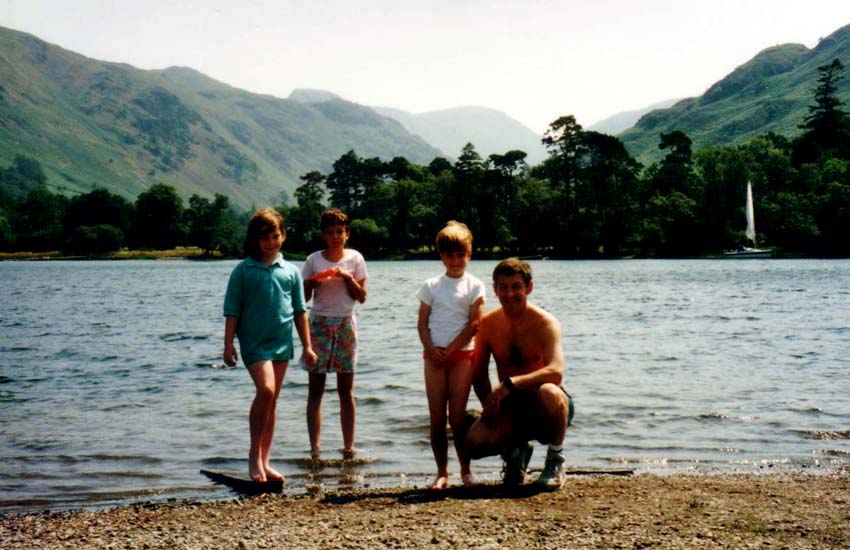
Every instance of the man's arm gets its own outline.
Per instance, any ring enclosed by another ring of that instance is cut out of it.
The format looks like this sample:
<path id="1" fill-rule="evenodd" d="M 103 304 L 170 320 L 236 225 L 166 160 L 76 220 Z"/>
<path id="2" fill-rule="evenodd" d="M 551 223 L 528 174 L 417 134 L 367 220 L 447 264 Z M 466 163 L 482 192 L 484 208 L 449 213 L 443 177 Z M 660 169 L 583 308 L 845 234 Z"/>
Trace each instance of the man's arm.
<path id="1" fill-rule="evenodd" d="M 487 337 L 487 326 L 486 317 L 481 320 L 478 332 L 475 339 L 475 351 L 473 359 L 473 367 L 474 371 L 473 386 L 476 396 L 483 405 L 486 398 L 491 392 L 492 388 L 489 377 L 489 365 L 492 352 Z"/>

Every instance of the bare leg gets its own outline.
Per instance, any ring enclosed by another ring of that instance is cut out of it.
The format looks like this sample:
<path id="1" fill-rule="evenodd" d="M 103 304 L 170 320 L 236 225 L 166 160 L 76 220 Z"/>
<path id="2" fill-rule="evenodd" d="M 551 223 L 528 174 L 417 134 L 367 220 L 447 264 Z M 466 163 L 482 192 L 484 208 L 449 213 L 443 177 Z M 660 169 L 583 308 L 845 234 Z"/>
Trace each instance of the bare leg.
<path id="1" fill-rule="evenodd" d="M 276 361 L 272 362 L 274 374 L 275 394 L 266 422 L 266 428 L 264 432 L 264 438 L 262 442 L 262 460 L 265 473 L 268 480 L 283 480 L 285 477 L 270 466 L 270 453 L 276 422 L 276 406 L 282 385 L 288 366 L 288 361 Z"/>
<path id="2" fill-rule="evenodd" d="M 470 458 L 467 454 L 464 443 L 467 429 L 463 422 L 474 372 L 470 359 L 465 359 L 446 366 L 448 373 L 448 399 L 449 421 L 453 435 L 454 445 L 460 465 L 460 472 L 462 478 L 467 485 L 467 480 L 471 480 Z"/>
<path id="3" fill-rule="evenodd" d="M 309 384 L 307 406 L 307 420 L 308 430 L 311 448 L 311 455 L 314 459 L 318 459 L 320 454 L 320 444 L 322 417 L 321 414 L 321 405 L 326 383 L 327 374 L 321 374 L 309 373 Z"/>
<path id="4" fill-rule="evenodd" d="M 446 432 L 448 389 L 447 371 L 433 365 L 427 358 L 424 368 L 427 400 L 428 399 L 430 422 L 430 441 L 437 468 L 437 473 L 434 481 L 431 486 L 432 489 L 442 489 L 447 487 L 449 474 L 447 465 L 448 459 L 447 455 L 448 445 Z"/>
<path id="5" fill-rule="evenodd" d="M 514 439 L 510 421 L 506 416 L 499 414 L 489 416 L 485 414 L 475 421 L 466 434 L 465 443 L 465 451 L 470 459 L 478 459 L 498 455 L 508 447 Z"/>
<path id="6" fill-rule="evenodd" d="M 250 365 L 248 370 L 255 385 L 255 396 L 250 409 L 249 416 L 250 443 L 249 460 L 249 475 L 252 480 L 262 482 L 268 481 L 263 465 L 263 449 L 262 449 L 269 411 L 274 408 L 274 400 L 276 395 L 274 370 L 271 361 L 260 361 Z"/>
<path id="7" fill-rule="evenodd" d="M 567 397 L 559 387 L 553 384 L 544 384 L 538 389 L 539 402 L 538 407 L 545 429 L 538 440 L 542 443 L 548 443 L 558 446 L 562 445 L 566 434 L 567 426 L 569 401 Z"/>
<path id="8" fill-rule="evenodd" d="M 356 408 L 353 390 L 354 380 L 354 372 L 350 373 L 337 373 L 337 392 L 339 397 L 340 407 L 340 418 L 344 449 L 344 456 L 353 456 L 354 452 L 355 421 L 356 413 Z"/>

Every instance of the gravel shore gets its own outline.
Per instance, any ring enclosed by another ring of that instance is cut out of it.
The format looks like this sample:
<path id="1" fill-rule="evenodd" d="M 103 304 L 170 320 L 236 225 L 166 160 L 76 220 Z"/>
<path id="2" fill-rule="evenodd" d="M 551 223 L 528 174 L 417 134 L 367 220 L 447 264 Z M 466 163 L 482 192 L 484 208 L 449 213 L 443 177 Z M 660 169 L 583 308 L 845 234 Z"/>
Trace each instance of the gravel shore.
<path id="1" fill-rule="evenodd" d="M 197 549 L 318 548 L 465 548 L 488 549 L 513 548 L 846 548 L 850 547 L 850 471 L 829 474 L 643 475 L 632 477 L 570 477 L 559 492 L 539 492 L 528 486 L 510 492 L 494 484 L 468 490 L 458 488 L 440 492 L 403 489 L 382 489 L 295 496 L 265 495 L 212 502 L 182 502 L 138 505 L 106 510 L 0 516 L 0 548 Z"/>

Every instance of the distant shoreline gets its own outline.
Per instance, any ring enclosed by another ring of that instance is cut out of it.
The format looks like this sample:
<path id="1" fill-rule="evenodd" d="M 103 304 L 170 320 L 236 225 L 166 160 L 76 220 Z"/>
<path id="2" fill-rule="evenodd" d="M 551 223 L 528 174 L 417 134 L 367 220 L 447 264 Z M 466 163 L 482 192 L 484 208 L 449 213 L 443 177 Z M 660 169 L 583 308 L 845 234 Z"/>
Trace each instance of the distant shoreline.
<path id="1" fill-rule="evenodd" d="M 216 252 L 211 255 L 205 255 L 202 249 L 195 247 L 179 247 L 169 250 L 131 250 L 125 249 L 115 252 L 97 255 L 79 255 L 65 254 L 59 251 L 31 252 L 26 251 L 14 252 L 0 252 L 0 261 L 104 261 L 127 260 L 191 260 L 200 261 L 237 260 L 241 258 L 230 256 L 223 256 Z M 576 258 L 561 258 L 542 255 L 520 256 L 520 258 L 530 261 L 599 261 L 622 260 L 711 260 L 728 259 L 721 253 L 698 256 L 682 257 L 627 256 L 619 257 Z M 367 257 L 367 261 L 403 261 L 440 260 L 436 253 L 412 253 L 371 258 Z M 501 253 L 473 253 L 473 259 L 482 260 L 497 260 L 508 256 Z M 827 257 L 822 258 L 788 254 L 780 254 L 768 259 L 844 259 Z M 306 259 L 306 254 L 299 252 L 290 252 L 283 250 L 284 257 L 288 260 L 299 261 Z"/>

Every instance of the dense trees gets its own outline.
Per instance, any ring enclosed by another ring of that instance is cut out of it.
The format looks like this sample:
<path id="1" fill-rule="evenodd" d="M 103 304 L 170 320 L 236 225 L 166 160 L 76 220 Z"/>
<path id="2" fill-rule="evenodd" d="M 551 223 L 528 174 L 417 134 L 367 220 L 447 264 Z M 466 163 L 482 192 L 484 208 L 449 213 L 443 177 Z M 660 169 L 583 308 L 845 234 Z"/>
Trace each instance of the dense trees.
<path id="1" fill-rule="evenodd" d="M 287 252 L 309 252 L 322 246 L 318 226 L 321 211 L 331 205 L 343 208 L 353 219 L 351 244 L 374 258 L 433 251 L 434 234 L 451 218 L 467 223 L 473 231 L 477 253 L 584 258 L 636 255 L 677 257 L 716 253 L 744 242 L 744 197 L 748 180 L 755 190 L 758 243 L 786 252 L 826 256 L 850 256 L 850 122 L 834 92 L 844 66 L 838 60 L 821 68 L 809 115 L 801 124 L 801 134 L 792 138 L 767 133 L 743 145 L 708 147 L 694 152 L 690 138 L 679 130 L 659 135 L 662 159 L 644 168 L 630 156 L 619 138 L 583 129 L 571 115 L 554 120 L 542 139 L 550 154 L 540 165 L 529 167 L 521 150 L 481 157 L 471 143 L 463 147 L 454 163 L 440 156 L 424 167 L 398 157 L 386 162 L 378 158 L 361 158 L 352 149 L 335 161 L 328 175 L 314 170 L 303 175 L 295 194 L 295 204 L 278 206 L 287 218 Z M 186 206 L 173 187 L 158 183 L 140 195 L 133 204 L 102 189 L 69 199 L 50 192 L 38 161 L 21 156 L 0 173 L 0 248 L 33 250 L 62 249 L 72 252 L 99 253 L 122 246 L 166 248 L 181 244 L 198 246 L 208 253 L 237 254 L 248 213 L 233 211 L 226 196 L 191 197 Z"/>

